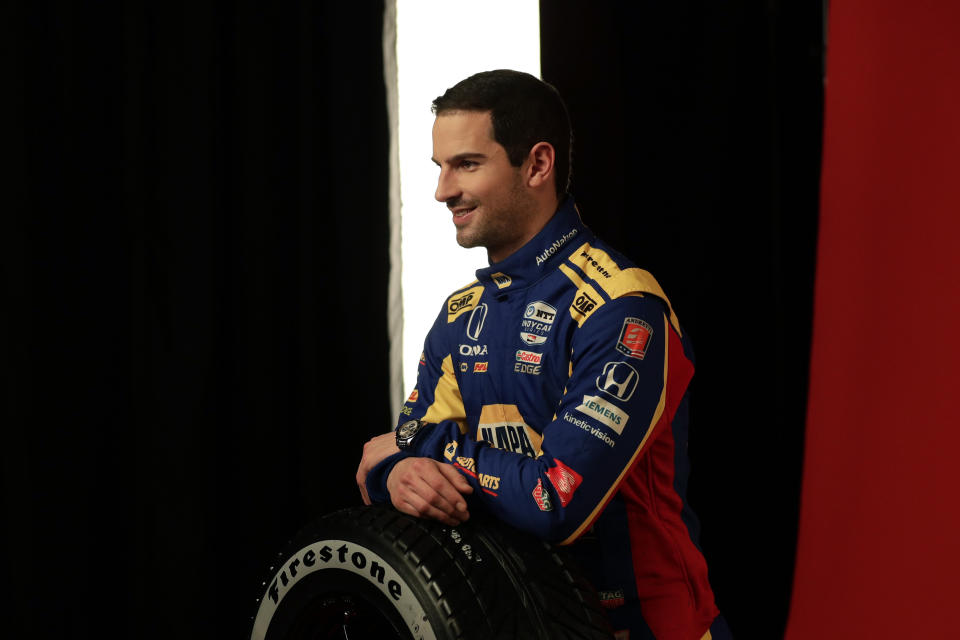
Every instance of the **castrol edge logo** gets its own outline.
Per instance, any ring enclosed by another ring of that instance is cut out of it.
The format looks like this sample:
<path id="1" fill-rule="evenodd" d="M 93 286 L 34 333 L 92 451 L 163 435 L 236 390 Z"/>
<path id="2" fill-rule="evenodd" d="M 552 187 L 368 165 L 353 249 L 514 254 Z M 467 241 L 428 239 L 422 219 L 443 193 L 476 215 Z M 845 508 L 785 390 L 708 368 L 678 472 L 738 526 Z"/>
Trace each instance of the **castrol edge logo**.
<path id="1" fill-rule="evenodd" d="M 515 356 L 517 362 L 532 364 L 540 364 L 542 360 L 542 354 L 524 350 L 517 350 Z"/>

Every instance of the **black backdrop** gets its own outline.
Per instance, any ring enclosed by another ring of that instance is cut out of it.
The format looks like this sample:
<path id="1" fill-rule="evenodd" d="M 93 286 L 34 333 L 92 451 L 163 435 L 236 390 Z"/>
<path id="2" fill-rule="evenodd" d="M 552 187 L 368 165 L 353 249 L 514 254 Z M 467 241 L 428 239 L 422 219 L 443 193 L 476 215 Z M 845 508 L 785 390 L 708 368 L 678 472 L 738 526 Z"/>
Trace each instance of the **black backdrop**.
<path id="1" fill-rule="evenodd" d="M 387 388 L 387 132 L 381 49 L 382 3 L 120 3 L 11 3 L 3 5 L 3 216 L 3 516 L 1 569 L 5 584 L 5 630 L 13 637 L 243 637 L 265 567 L 288 535 L 314 515 L 359 501 L 352 479 L 361 443 L 390 423 Z M 542 3 L 542 74 L 566 95 L 577 132 L 574 188 L 587 223 L 660 277 L 699 352 L 693 414 L 691 499 L 703 518 L 703 539 L 718 597 L 739 637 L 776 637 L 785 619 L 792 569 L 801 455 L 819 164 L 822 10 L 743 1 L 721 7 L 706 3 Z"/>

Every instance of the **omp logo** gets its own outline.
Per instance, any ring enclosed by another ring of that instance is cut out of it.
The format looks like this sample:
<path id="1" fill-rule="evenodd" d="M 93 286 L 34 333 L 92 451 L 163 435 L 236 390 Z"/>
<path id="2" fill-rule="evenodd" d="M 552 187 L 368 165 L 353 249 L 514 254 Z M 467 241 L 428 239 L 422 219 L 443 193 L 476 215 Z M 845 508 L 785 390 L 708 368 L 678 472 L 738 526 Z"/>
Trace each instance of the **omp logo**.
<path id="1" fill-rule="evenodd" d="M 536 301 L 529 304 L 525 309 L 524 318 L 531 319 L 547 324 L 552 324 L 556 315 L 556 310 L 553 306 L 549 305 L 542 301 Z"/>
<path id="2" fill-rule="evenodd" d="M 470 340 L 477 341 L 482 330 L 488 308 L 486 303 L 481 303 L 471 313 L 467 324 L 466 333 Z"/>
<path id="3" fill-rule="evenodd" d="M 586 316 L 597 306 L 597 301 L 594 299 L 584 291 L 579 291 L 577 296 L 571 306 L 571 310 L 576 312 L 581 315 Z"/>
<path id="4" fill-rule="evenodd" d="M 515 356 L 517 362 L 540 364 L 543 358 L 542 354 L 523 350 L 517 350 Z"/>
<path id="5" fill-rule="evenodd" d="M 512 279 L 507 275 L 503 273 L 499 272 L 494 274 L 491 274 L 491 278 L 498 287 L 500 289 L 509 287 L 512 283 Z"/>
<path id="6" fill-rule="evenodd" d="M 611 428 L 619 435 L 622 431 L 630 416 L 622 409 L 612 404 L 606 400 L 598 396 L 585 395 L 581 404 L 575 408 L 576 410 L 595 419 Z"/>
<path id="7" fill-rule="evenodd" d="M 447 323 L 453 322 L 461 315 L 474 308 L 478 303 L 483 291 L 483 285 L 477 285 L 465 291 L 450 297 L 447 301 Z"/>
<path id="8" fill-rule="evenodd" d="M 602 374 L 596 380 L 596 385 L 598 389 L 613 396 L 622 401 L 628 401 L 633 394 L 637 386 L 639 376 L 636 370 L 625 362 L 607 362 L 604 366 Z"/>
<path id="9" fill-rule="evenodd" d="M 488 372 L 488 362 L 475 362 L 473 372 L 475 373 Z"/>
<path id="10" fill-rule="evenodd" d="M 488 351 L 487 345 L 475 345 L 461 344 L 459 347 L 459 352 L 461 356 L 472 357 L 487 355 Z"/>
<path id="11" fill-rule="evenodd" d="M 476 295 L 472 293 L 469 293 L 448 302 L 448 314 L 454 314 L 470 304 L 470 303 Z"/>
<path id="12" fill-rule="evenodd" d="M 565 507 L 572 499 L 574 493 L 582 481 L 582 476 L 563 463 L 561 460 L 555 458 L 556 466 L 547 470 L 546 474 L 556 489 L 561 505 Z"/>
<path id="13" fill-rule="evenodd" d="M 595 268 L 597 272 L 605 278 L 611 278 L 613 274 L 612 274 L 596 259 L 590 255 L 588 251 L 582 251 L 580 255 L 581 257 L 586 258 L 586 263 L 591 265 Z"/>

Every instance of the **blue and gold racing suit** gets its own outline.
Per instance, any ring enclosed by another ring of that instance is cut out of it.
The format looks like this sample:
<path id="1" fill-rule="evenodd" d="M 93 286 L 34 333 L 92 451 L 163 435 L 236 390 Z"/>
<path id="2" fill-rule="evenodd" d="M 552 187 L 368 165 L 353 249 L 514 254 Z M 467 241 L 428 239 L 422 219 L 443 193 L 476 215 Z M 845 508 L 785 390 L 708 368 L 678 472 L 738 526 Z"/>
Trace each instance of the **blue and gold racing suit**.
<path id="1" fill-rule="evenodd" d="M 572 199 L 568 198 L 541 232 L 506 260 L 477 271 L 477 281 L 451 294 L 427 336 L 416 383 L 397 424 L 416 418 L 435 424 L 419 435 L 412 452 L 402 452 L 380 462 L 366 478 L 371 500 L 389 502 L 385 479 L 398 460 L 411 454 L 450 463 L 468 479 L 484 508 L 508 523 L 549 541 L 572 545 L 598 591 L 615 628 L 630 629 L 630 638 L 695 639 L 706 637 L 718 614 L 703 557 L 696 544 L 698 522 L 686 502 L 687 387 L 694 372 L 690 347 L 664 293 L 654 278 L 602 243 L 583 225 Z"/>

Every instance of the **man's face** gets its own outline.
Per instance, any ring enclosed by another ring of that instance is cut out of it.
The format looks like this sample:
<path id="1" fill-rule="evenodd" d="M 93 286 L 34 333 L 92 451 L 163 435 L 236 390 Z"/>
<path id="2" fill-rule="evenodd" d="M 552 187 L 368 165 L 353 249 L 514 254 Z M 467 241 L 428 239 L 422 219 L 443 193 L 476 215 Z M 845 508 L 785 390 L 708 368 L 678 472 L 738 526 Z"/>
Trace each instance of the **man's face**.
<path id="1" fill-rule="evenodd" d="M 486 246 L 490 262 L 497 262 L 507 257 L 522 246 L 537 231 L 532 226 L 536 209 L 534 198 L 526 192 L 521 175 L 527 163 L 518 168 L 511 166 L 505 149 L 493 139 L 490 112 L 458 111 L 437 115 L 433 128 L 433 160 L 441 168 L 435 197 L 452 211 L 458 244 L 464 247 Z"/>

